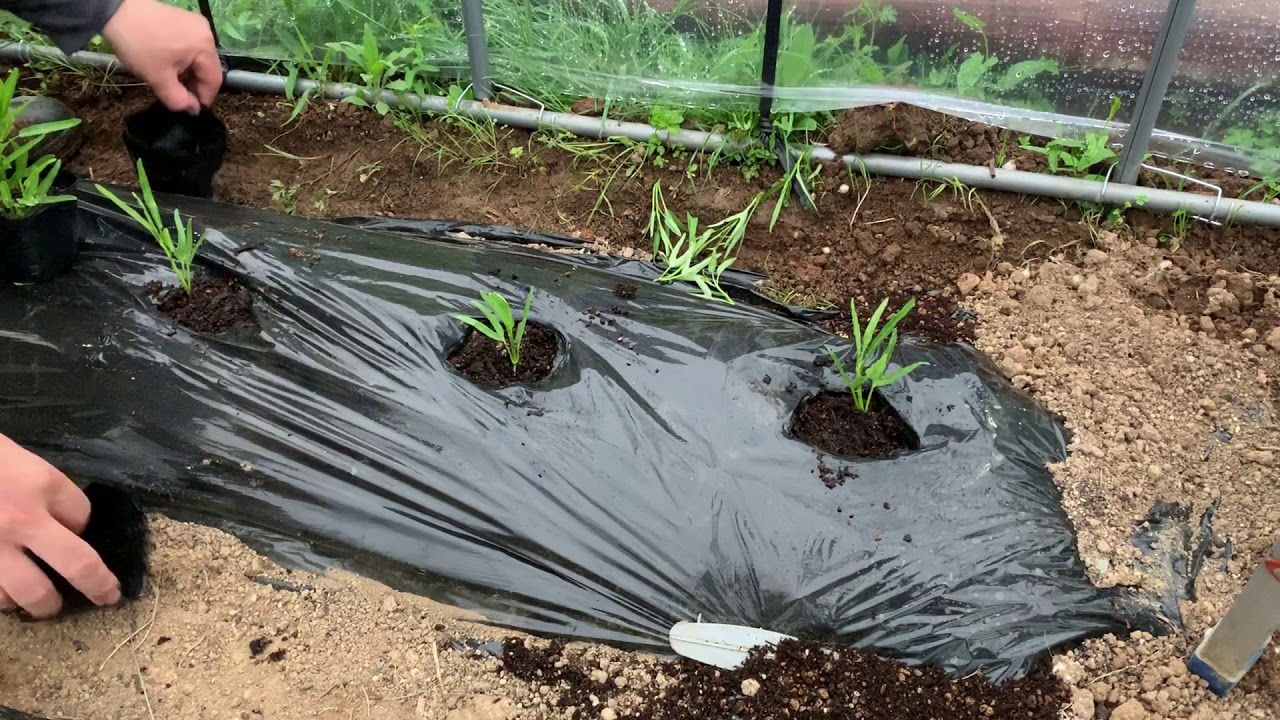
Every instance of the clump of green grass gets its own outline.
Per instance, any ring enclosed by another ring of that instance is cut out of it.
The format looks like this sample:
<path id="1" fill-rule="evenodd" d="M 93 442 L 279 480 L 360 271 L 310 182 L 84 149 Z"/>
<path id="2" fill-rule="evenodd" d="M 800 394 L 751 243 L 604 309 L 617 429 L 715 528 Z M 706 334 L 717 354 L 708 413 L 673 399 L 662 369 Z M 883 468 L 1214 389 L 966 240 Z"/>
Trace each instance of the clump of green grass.
<path id="1" fill-rule="evenodd" d="M 193 262 L 205 239 L 202 233 L 197 239 L 193 227 L 193 221 L 189 220 L 184 224 L 180 213 L 175 209 L 173 213 L 174 228 L 167 227 L 156 202 L 141 160 L 136 164 L 142 196 L 132 193 L 136 207 L 126 202 L 101 185 L 95 185 L 98 192 L 111 201 L 122 211 L 151 234 L 165 253 L 182 289 L 190 296 L 193 291 Z"/>
<path id="2" fill-rule="evenodd" d="M 513 371 L 517 369 L 520 361 L 520 352 L 525 333 L 534 293 L 531 287 L 526 298 L 521 319 L 518 323 L 514 320 L 509 302 L 498 292 L 483 292 L 480 300 L 473 300 L 472 304 L 482 312 L 483 319 L 462 315 L 455 316 L 461 321 L 500 345 L 505 349 L 511 362 Z"/>
<path id="3" fill-rule="evenodd" d="M 880 304 L 867 323 L 865 329 L 860 326 L 855 300 L 850 299 L 853 333 L 853 376 L 849 375 L 836 352 L 827 347 L 828 354 L 851 394 L 855 405 L 861 412 L 869 412 L 874 390 L 892 385 L 927 363 L 915 362 L 892 373 L 885 374 L 898 340 L 897 325 L 916 305 L 913 297 L 880 328 L 879 323 L 888 303 L 887 297 Z"/>

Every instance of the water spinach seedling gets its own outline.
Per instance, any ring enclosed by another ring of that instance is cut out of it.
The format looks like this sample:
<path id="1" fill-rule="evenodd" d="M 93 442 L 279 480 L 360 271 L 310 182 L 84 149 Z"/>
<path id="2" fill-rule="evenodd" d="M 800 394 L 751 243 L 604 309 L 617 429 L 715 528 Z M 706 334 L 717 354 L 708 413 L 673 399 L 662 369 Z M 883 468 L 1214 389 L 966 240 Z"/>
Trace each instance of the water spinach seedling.
<path id="1" fill-rule="evenodd" d="M 514 321 L 508 301 L 498 292 L 483 292 L 480 300 L 471 301 L 484 315 L 484 320 L 461 315 L 455 316 L 461 321 L 504 347 L 512 364 L 513 371 L 519 366 L 520 350 L 529 316 L 534 290 L 530 288 L 519 324 Z"/>
<path id="2" fill-rule="evenodd" d="M 834 350 L 827 348 L 827 352 L 852 395 L 856 407 L 864 413 L 869 411 L 873 393 L 878 388 L 891 385 L 927 363 L 917 361 L 886 376 L 887 367 L 898 339 L 897 325 L 915 306 L 914 298 L 910 300 L 877 331 L 880 319 L 888 303 L 887 297 L 881 303 L 869 320 L 865 329 L 860 326 L 855 303 L 851 298 L 850 305 L 852 319 L 854 350 L 854 373 L 851 378 Z"/>
<path id="3" fill-rule="evenodd" d="M 165 253 L 182 289 L 190 296 L 193 292 L 193 274 L 192 265 L 198 251 L 205 239 L 203 235 L 196 239 L 193 228 L 193 221 L 189 220 L 184 224 L 178 210 L 173 211 L 174 228 L 166 227 L 150 186 L 142 161 L 138 159 L 137 166 L 141 197 L 136 193 L 132 194 L 137 208 L 122 200 L 100 184 L 95 186 L 98 192 L 108 199 L 151 234 Z"/>
<path id="4" fill-rule="evenodd" d="M 21 125 L 18 118 L 21 111 L 12 105 L 20 73 L 14 69 L 0 84 L 0 217 L 15 219 L 29 217 L 46 205 L 75 201 L 74 195 L 54 194 L 53 187 L 62 162 L 50 153 L 32 160 L 31 153 L 46 136 L 75 127 L 80 121 L 74 118 L 46 123 Z"/>

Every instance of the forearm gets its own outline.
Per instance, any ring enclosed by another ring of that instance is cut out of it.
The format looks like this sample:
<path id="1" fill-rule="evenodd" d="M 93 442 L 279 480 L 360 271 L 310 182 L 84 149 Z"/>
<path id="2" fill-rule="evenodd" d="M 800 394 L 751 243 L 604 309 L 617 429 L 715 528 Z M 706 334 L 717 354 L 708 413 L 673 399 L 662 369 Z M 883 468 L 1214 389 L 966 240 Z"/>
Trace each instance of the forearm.
<path id="1" fill-rule="evenodd" d="M 6 10 L 30 23 L 39 31 L 49 36 L 59 49 L 68 54 L 83 49 L 94 36 L 100 33 L 107 22 L 114 14 L 124 0 L 0 0 L 0 10 Z"/>

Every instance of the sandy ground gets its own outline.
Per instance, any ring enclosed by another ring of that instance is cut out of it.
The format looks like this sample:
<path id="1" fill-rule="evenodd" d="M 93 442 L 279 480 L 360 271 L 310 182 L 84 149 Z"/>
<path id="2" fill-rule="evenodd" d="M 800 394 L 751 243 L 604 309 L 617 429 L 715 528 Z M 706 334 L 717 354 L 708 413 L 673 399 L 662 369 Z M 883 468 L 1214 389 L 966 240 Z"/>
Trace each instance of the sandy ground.
<path id="1" fill-rule="evenodd" d="M 1076 437 L 1071 458 L 1055 470 L 1067 511 L 1079 529 L 1082 555 L 1099 585 L 1162 588 L 1168 579 L 1158 568 L 1142 562 L 1128 539 L 1157 498 L 1184 503 L 1195 517 L 1213 501 L 1220 501 L 1214 529 L 1233 549 L 1224 573 L 1208 562 L 1192 599 L 1181 604 L 1188 634 L 1097 639 L 1054 659 L 1055 670 L 1074 691 L 1063 718 L 1089 720 L 1280 718 L 1280 650 L 1271 647 L 1246 683 L 1226 700 L 1212 698 L 1182 666 L 1189 648 L 1221 613 L 1280 529 L 1280 430 L 1276 427 L 1275 384 L 1280 381 L 1280 334 L 1249 331 L 1225 342 L 1207 329 L 1242 303 L 1279 303 L 1280 279 L 1247 273 L 1223 273 L 1209 293 L 1205 317 L 1179 317 L 1149 302 L 1185 279 L 1151 248 L 1104 233 L 1095 249 L 1034 267 L 1002 266 L 985 278 L 962 278 L 958 284 L 980 319 L 977 343 L 1000 363 L 1009 375 L 1066 418 Z M 510 633 L 474 624 L 459 612 L 341 573 L 322 578 L 283 571 L 220 532 L 157 518 L 152 590 L 131 606 L 43 625 L 0 620 L 0 703 L 58 718 L 425 718 L 465 720 L 560 717 L 548 707 L 547 692 L 498 672 L 496 662 L 451 649 L 449 638 L 497 639 Z M 582 646 L 617 677 L 635 686 L 661 682 L 650 658 Z M 626 717 L 626 698 L 600 710 L 600 717 Z M 294 585 L 284 590 L 261 583 L 262 576 Z"/>

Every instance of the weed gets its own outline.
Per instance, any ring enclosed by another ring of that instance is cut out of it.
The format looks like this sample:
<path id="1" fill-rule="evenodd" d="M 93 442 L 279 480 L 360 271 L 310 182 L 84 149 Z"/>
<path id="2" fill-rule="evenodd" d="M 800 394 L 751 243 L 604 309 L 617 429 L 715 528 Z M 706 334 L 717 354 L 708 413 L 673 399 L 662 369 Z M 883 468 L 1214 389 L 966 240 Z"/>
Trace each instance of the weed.
<path id="1" fill-rule="evenodd" d="M 1032 144 L 1029 137 L 1023 137 L 1021 145 L 1023 149 L 1045 156 L 1052 173 L 1067 172 L 1090 180 L 1103 181 L 1105 176 L 1092 172 L 1097 165 L 1116 159 L 1118 154 L 1110 147 L 1109 133 L 1089 131 L 1084 133 L 1078 138 L 1063 137 L 1051 140 L 1043 148 Z M 1114 96 L 1106 123 L 1112 122 L 1120 108 L 1120 97 Z"/>
<path id="2" fill-rule="evenodd" d="M 1270 203 L 1280 197 L 1280 179 L 1269 177 L 1265 177 L 1257 182 L 1240 195 L 1240 200 L 1248 199 L 1257 194 L 1259 202 Z"/>
<path id="3" fill-rule="evenodd" d="M 22 111 L 14 112 L 12 102 L 17 86 L 19 72 L 13 69 L 0 85 L 0 214 L 9 218 L 23 218 L 33 213 L 42 206 L 75 200 L 74 196 L 50 194 L 61 166 L 61 161 L 52 155 L 44 155 L 32 161 L 29 155 L 43 139 L 52 134 L 75 127 L 80 121 L 76 118 L 19 127 L 18 117 Z"/>
<path id="4" fill-rule="evenodd" d="M 288 185 L 277 179 L 272 179 L 269 184 L 269 188 L 272 198 L 273 205 L 282 213 L 290 215 L 296 214 L 297 208 L 297 195 L 300 189 L 298 184 Z"/>
<path id="5" fill-rule="evenodd" d="M 504 347 L 512 364 L 513 371 L 518 367 L 522 342 L 524 337 L 534 293 L 534 289 L 530 288 L 524 304 L 522 317 L 518 323 L 514 321 L 509 303 L 499 292 L 485 292 L 481 294 L 481 300 L 473 300 L 472 304 L 480 310 L 484 317 L 483 321 L 477 318 L 461 315 L 455 316 L 461 321 Z"/>
<path id="6" fill-rule="evenodd" d="M 858 409 L 868 413 L 874 390 L 891 385 L 927 363 L 916 362 L 887 375 L 885 373 L 898 340 L 897 324 L 914 308 L 915 300 L 911 299 L 877 331 L 880 319 L 889 302 L 885 297 L 870 318 L 865 329 L 860 326 L 855 300 L 849 301 L 853 328 L 854 374 L 851 378 L 835 351 L 827 347 L 827 352 L 849 390 Z"/>
<path id="7" fill-rule="evenodd" d="M 661 143 L 639 143 L 623 137 L 615 137 L 602 140 L 583 140 L 563 131 L 544 131 L 535 136 L 538 142 L 569 154 L 575 167 L 580 167 L 584 164 L 592 166 L 585 171 L 583 180 L 576 186 L 575 190 L 590 190 L 596 192 L 597 197 L 588 218 L 592 218 L 603 208 L 612 217 L 613 211 L 607 194 L 618 180 L 631 180 L 640 173 L 646 164 L 660 157 L 663 150 Z"/>
<path id="8" fill-rule="evenodd" d="M 950 188 L 954 199 L 955 197 L 967 211 L 973 212 L 973 203 L 976 193 L 976 188 L 969 187 L 956 177 L 941 179 L 924 178 L 918 181 L 913 189 L 912 197 L 919 191 L 926 203 L 931 203 Z"/>
<path id="9" fill-rule="evenodd" d="M 178 210 L 173 211 L 174 228 L 166 227 L 154 197 L 141 160 L 136 163 L 142 196 L 132 193 L 137 209 L 119 198 L 100 184 L 95 186 L 98 192 L 113 203 L 152 235 L 166 255 L 181 287 L 190 296 L 193 291 L 193 276 L 192 265 L 198 251 L 205 239 L 203 233 L 197 240 L 193 228 L 193 221 L 189 220 L 184 224 Z"/>
<path id="10" fill-rule="evenodd" d="M 1167 245 L 1171 248 L 1176 250 L 1185 239 L 1190 229 L 1191 217 L 1189 211 L 1185 208 L 1180 208 L 1171 214 L 1171 218 L 1173 225 L 1172 232 L 1161 233 L 1158 238 L 1158 242 Z"/>
<path id="11" fill-rule="evenodd" d="M 808 196 L 808 190 L 821 171 L 821 166 L 811 162 L 810 151 L 807 151 L 794 161 L 792 166 L 774 185 L 770 190 L 779 193 L 770 219 L 769 230 L 773 231 L 779 219 L 783 207 L 789 202 L 793 188 L 797 187 Z"/>
<path id="12" fill-rule="evenodd" d="M 744 238 L 748 222 L 765 197 L 764 193 L 757 194 L 744 210 L 700 230 L 698 218 L 689 213 L 683 223 L 667 206 L 659 183 L 653 185 L 650 219 L 646 233 L 653 238 L 653 256 L 665 265 L 665 270 L 658 279 L 658 283 L 690 282 L 697 286 L 701 297 L 720 300 L 733 305 L 732 300 L 720 285 L 720 276 L 735 262 L 738 248 Z"/>

